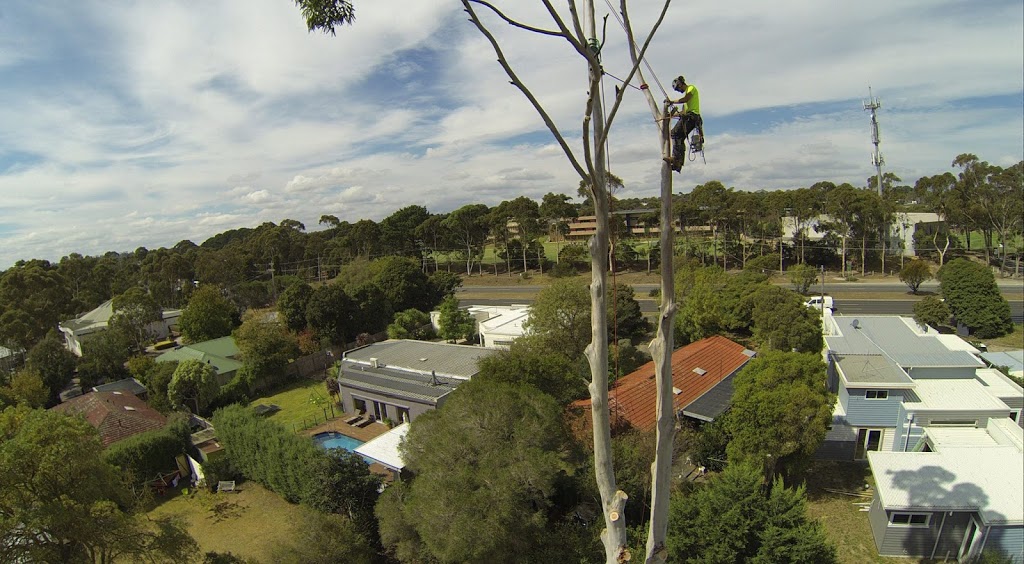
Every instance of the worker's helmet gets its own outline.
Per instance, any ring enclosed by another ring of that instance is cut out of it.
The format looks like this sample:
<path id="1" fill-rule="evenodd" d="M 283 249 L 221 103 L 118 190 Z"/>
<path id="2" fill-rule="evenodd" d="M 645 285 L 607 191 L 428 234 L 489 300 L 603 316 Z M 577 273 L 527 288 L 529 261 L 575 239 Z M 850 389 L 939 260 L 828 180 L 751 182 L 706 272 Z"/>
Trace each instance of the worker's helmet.
<path id="1" fill-rule="evenodd" d="M 679 90 L 685 86 L 686 81 L 684 76 L 680 75 L 672 81 L 672 85 L 673 89 Z"/>

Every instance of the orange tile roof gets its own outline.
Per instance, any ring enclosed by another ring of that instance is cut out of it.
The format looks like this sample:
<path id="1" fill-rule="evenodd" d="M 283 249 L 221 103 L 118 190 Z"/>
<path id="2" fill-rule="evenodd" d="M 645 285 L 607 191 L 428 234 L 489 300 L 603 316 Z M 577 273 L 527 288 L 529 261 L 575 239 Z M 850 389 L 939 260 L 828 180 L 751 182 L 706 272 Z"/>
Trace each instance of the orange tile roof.
<path id="1" fill-rule="evenodd" d="M 674 412 L 678 412 L 699 398 L 751 359 L 750 353 L 741 345 L 721 336 L 713 336 L 675 350 L 672 355 L 673 386 L 681 392 L 674 395 Z M 613 420 L 620 418 L 633 427 L 648 431 L 656 428 L 656 387 L 654 361 L 652 361 L 614 382 L 609 391 L 609 403 Z M 590 398 L 574 402 L 570 407 L 589 410 Z M 702 376 L 694 371 L 698 368 L 706 371 Z"/>
<path id="2" fill-rule="evenodd" d="M 167 418 L 133 394 L 125 392 L 90 392 L 57 405 L 50 409 L 72 415 L 79 415 L 85 418 L 91 425 L 99 430 L 104 446 L 143 432 L 164 428 Z"/>

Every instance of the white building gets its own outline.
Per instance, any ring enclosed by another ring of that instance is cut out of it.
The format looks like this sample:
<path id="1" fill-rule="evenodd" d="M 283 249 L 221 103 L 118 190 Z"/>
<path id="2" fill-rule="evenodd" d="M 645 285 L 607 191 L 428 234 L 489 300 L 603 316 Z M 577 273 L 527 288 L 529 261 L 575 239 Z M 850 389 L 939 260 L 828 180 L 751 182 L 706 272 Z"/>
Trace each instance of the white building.
<path id="1" fill-rule="evenodd" d="M 476 321 L 476 332 L 480 337 L 481 346 L 492 348 L 507 348 L 511 342 L 525 334 L 524 325 L 529 316 L 529 305 L 523 304 L 514 304 L 507 306 L 488 306 L 478 305 L 465 308 Z M 431 316 L 431 323 L 435 330 L 440 330 L 439 320 L 440 311 L 432 311 Z"/>
<path id="2" fill-rule="evenodd" d="M 77 356 L 82 357 L 82 344 L 89 336 L 107 329 L 109 320 L 113 314 L 112 300 L 108 300 L 95 309 L 70 320 L 59 323 L 59 328 L 64 336 L 66 348 Z M 146 328 L 152 336 L 159 339 L 167 337 L 171 332 L 172 326 L 177 326 L 181 313 L 180 309 L 162 310 L 162 320 L 151 324 Z"/>

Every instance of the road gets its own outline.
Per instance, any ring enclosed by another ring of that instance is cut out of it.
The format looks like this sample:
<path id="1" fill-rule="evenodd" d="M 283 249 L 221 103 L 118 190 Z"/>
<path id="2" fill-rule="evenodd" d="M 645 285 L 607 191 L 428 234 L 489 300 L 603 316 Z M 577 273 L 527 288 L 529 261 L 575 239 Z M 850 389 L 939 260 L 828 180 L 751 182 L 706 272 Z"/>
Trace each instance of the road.
<path id="1" fill-rule="evenodd" d="M 826 284 L 826 292 L 835 296 L 837 315 L 881 315 L 890 314 L 911 315 L 917 299 L 907 298 L 907 286 L 901 283 L 876 283 L 866 284 L 844 283 L 831 292 Z M 459 295 L 461 305 L 509 305 L 515 303 L 530 303 L 542 286 L 504 286 L 502 287 L 467 287 L 460 290 Z M 1001 285 L 1004 295 L 1008 298 L 1014 323 L 1024 323 L 1024 306 L 1018 281 L 1017 286 Z M 653 313 L 658 310 L 658 301 L 646 297 L 652 289 L 658 289 L 656 285 L 643 284 L 634 286 L 642 312 Z M 879 298 L 843 298 L 843 293 L 854 292 L 861 295 L 866 292 L 879 294 Z M 938 289 L 936 284 L 922 287 L 922 291 L 934 291 Z"/>

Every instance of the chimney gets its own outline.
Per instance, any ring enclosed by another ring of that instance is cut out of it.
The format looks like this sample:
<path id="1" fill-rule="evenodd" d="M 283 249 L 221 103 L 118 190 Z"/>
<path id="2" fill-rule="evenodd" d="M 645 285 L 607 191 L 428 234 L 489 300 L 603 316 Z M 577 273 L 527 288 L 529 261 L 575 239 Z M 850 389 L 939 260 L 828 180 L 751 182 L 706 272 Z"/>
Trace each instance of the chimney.
<path id="1" fill-rule="evenodd" d="M 374 368 L 379 368 L 379 364 L 378 360 L 375 356 L 374 358 L 370 358 L 370 363 L 373 369 Z"/>

